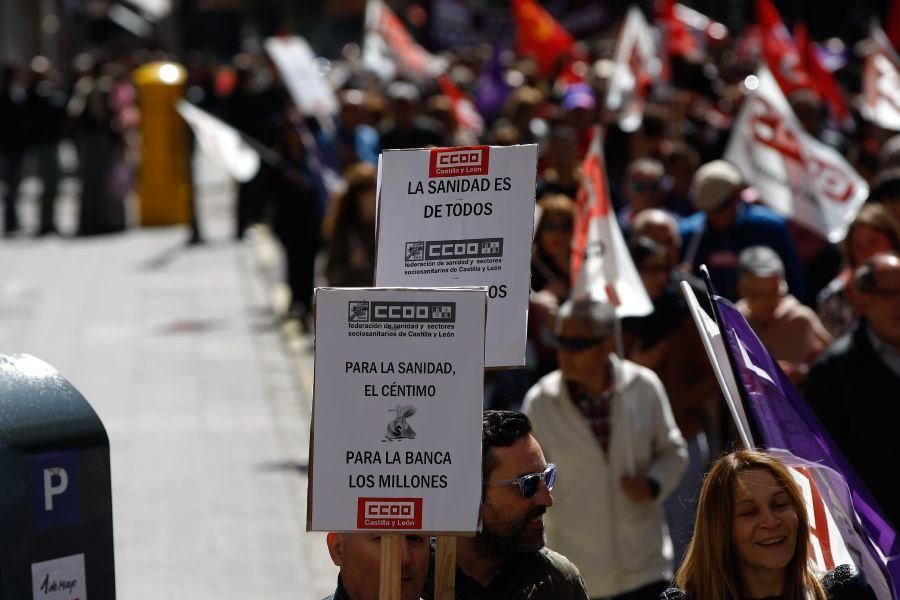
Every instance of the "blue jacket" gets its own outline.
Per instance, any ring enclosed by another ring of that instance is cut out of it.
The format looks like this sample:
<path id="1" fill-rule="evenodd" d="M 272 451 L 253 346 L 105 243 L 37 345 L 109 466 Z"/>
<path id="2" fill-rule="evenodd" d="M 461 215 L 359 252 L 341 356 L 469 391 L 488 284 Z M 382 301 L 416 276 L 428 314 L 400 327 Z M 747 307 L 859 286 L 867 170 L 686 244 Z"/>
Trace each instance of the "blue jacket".
<path id="1" fill-rule="evenodd" d="M 785 219 L 770 209 L 756 204 L 740 203 L 735 223 L 727 231 L 720 231 L 707 227 L 707 213 L 700 211 L 682 220 L 680 226 L 683 254 L 690 247 L 692 238 L 701 234 L 698 250 L 692 264 L 696 273 L 700 264 L 707 264 L 711 279 L 719 295 L 733 301 L 737 300 L 737 274 L 738 256 L 742 250 L 752 246 L 761 245 L 770 247 L 780 256 L 785 266 L 787 281 L 792 294 L 802 298 L 804 287 L 803 274 L 794 242 L 789 233 Z"/>

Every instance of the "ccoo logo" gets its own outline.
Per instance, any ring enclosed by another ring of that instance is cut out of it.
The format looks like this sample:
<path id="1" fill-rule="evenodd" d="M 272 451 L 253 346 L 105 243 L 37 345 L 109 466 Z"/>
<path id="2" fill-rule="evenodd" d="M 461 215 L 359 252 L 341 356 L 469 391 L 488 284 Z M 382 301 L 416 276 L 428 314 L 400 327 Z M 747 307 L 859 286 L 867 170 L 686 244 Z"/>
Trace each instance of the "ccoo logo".
<path id="1" fill-rule="evenodd" d="M 357 528 L 362 529 L 422 529 L 422 498 L 358 498 L 357 517 Z"/>
<path id="2" fill-rule="evenodd" d="M 429 177 L 441 177 L 486 175 L 489 171 L 489 162 L 490 152 L 488 146 L 471 146 L 473 147 L 437 148 L 431 150 L 429 166 Z"/>

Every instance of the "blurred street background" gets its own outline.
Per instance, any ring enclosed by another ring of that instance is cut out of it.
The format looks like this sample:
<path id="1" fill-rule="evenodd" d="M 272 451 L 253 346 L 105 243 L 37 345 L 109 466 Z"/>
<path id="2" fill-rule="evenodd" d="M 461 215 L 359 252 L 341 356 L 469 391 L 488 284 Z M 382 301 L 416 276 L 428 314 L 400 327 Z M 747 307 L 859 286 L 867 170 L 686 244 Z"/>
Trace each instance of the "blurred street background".
<path id="1" fill-rule="evenodd" d="M 263 233 L 251 232 L 246 243 L 232 244 L 234 185 L 218 168 L 201 159 L 196 162 L 198 204 L 208 243 L 186 246 L 187 232 L 183 226 L 131 230 L 113 235 L 68 240 L 53 236 L 0 244 L 0 332 L 0 353 L 30 353 L 55 367 L 79 389 L 101 418 L 110 437 L 117 590 L 117 597 L 131 599 L 244 597 L 248 598 L 319 599 L 332 591 L 336 572 L 327 555 L 323 535 L 305 533 L 306 475 L 312 378 L 311 342 L 283 328 L 274 313 L 282 267 L 280 249 Z M 63 180 L 59 220 L 61 232 L 73 231 L 78 181 Z M 24 229 L 34 223 L 39 180 L 28 178 L 24 184 L 21 210 Z"/>
<path id="2" fill-rule="evenodd" d="M 898 288 L 873 280 L 857 290 L 866 261 L 900 262 L 900 2 L 815 3 L 798 0 L 305 0 L 0 0 L 0 354 L 33 354 L 63 373 L 91 403 L 109 432 L 118 598 L 188 598 L 318 599 L 335 590 L 336 574 L 321 534 L 305 533 L 312 388 L 313 288 L 373 286 L 375 257 L 376 166 L 381 150 L 448 146 L 537 144 L 538 156 L 526 367 L 485 374 L 484 408 L 518 410 L 545 377 L 574 381 L 557 358 L 566 351 L 555 320 L 580 276 L 574 232 L 601 213 L 627 244 L 608 264 L 626 265 L 653 312 L 623 318 L 617 354 L 656 373 L 690 453 L 689 468 L 658 513 L 658 547 L 640 549 L 675 569 L 691 536 L 697 495 L 708 462 L 736 442 L 736 432 L 679 287 L 684 280 L 707 297 L 698 269 L 708 263 L 718 292 L 737 305 L 780 366 L 824 422 L 839 390 L 822 377 L 853 336 L 880 340 L 858 373 L 875 400 L 900 396 Z M 840 438 L 837 442 L 896 524 L 900 500 L 875 459 L 893 452 L 891 432 Z M 607 581 L 599 563 L 578 565 L 599 597 L 628 593 Z M 900 417 L 886 401 L 852 416 L 892 427 Z M 584 497 L 571 519 L 615 508 Z M 591 464 L 571 468 L 617 483 L 620 475 Z M 839 439 L 846 415 L 834 413 L 830 427 Z M 595 441 L 605 453 L 610 430 L 599 427 Z M 608 389 L 599 397 L 601 421 L 609 416 Z M 607 522 L 627 529 L 631 520 L 612 513 Z M 597 531 L 596 541 L 630 536 Z M 585 549 L 559 546 L 548 546 L 574 556 Z M 867 369 L 881 361 L 879 381 Z"/>

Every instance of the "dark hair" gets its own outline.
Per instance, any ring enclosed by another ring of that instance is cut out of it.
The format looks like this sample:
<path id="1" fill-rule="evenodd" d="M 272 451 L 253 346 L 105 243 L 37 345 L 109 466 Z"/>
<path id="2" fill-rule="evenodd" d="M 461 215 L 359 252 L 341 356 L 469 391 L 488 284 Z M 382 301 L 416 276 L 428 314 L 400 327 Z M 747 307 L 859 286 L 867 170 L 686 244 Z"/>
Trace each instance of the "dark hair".
<path id="1" fill-rule="evenodd" d="M 483 414 L 482 469 L 483 481 L 487 481 L 497 462 L 490 450 L 495 447 L 508 447 L 531 432 L 533 428 L 528 417 L 524 414 L 519 412 L 503 410 L 486 410 Z"/>
<path id="2" fill-rule="evenodd" d="M 894 166 L 880 172 L 875 178 L 872 183 L 869 197 L 869 201 L 874 202 L 882 202 L 887 198 L 893 198 L 900 197 L 900 167 Z"/>
<path id="3" fill-rule="evenodd" d="M 892 217 L 887 208 L 882 203 L 866 203 L 861 208 L 848 227 L 847 232 L 841 246 L 846 262 L 853 268 L 860 266 L 851 250 L 851 240 L 856 229 L 860 226 L 866 226 L 878 231 L 889 239 L 891 245 L 894 250 L 900 249 L 900 225 Z"/>

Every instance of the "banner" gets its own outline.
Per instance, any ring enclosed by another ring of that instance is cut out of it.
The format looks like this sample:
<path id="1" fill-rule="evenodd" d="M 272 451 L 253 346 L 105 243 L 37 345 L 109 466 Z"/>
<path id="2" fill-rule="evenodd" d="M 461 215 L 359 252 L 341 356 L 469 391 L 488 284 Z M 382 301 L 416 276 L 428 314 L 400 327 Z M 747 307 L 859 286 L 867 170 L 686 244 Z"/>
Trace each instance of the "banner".
<path id="1" fill-rule="evenodd" d="M 307 531 L 474 532 L 477 528 L 482 489 L 481 452 L 486 293 L 480 289 L 318 288 L 315 294 L 316 322 L 313 424 L 310 439 L 310 491 L 307 518 Z"/>
<path id="2" fill-rule="evenodd" d="M 894 131 L 900 131 L 900 60 L 883 30 L 874 21 L 870 27 L 869 49 L 864 64 L 862 87 L 862 105 L 859 110 L 864 118 L 882 128 Z"/>
<path id="3" fill-rule="evenodd" d="M 265 48 L 278 70 L 293 101 L 305 116 L 314 116 L 325 117 L 335 114 L 338 110 L 338 103 L 335 93 L 327 79 L 316 70 L 315 55 L 306 40 L 298 36 L 286 36 L 284 37 L 270 37 L 265 40 Z"/>
<path id="4" fill-rule="evenodd" d="M 377 254 L 375 280 L 377 286 L 439 287 L 444 286 L 486 286 L 489 295 L 485 360 L 487 368 L 524 366 L 537 155 L 536 144 L 506 147 L 477 146 L 420 150 L 388 150 L 381 154 L 378 200 Z"/>
<path id="5" fill-rule="evenodd" d="M 571 263 L 572 296 L 586 294 L 596 299 L 613 304 L 619 317 L 644 316 L 653 312 L 653 306 L 635 267 L 612 208 L 601 144 L 602 132 L 599 127 L 595 127 L 592 141 L 582 167 L 582 177 L 576 197 L 576 205 Z"/>
<path id="6" fill-rule="evenodd" d="M 176 105 L 176 109 L 191 128 L 202 152 L 215 164 L 223 169 L 234 179 L 239 182 L 246 182 L 256 176 L 260 166 L 260 154 L 244 141 L 238 131 L 217 118 L 182 99 Z"/>
<path id="7" fill-rule="evenodd" d="M 741 314 L 728 300 L 712 295 L 713 306 L 720 326 L 702 312 L 690 287 L 684 282 L 682 288 L 717 376 L 721 374 L 720 383 L 745 445 L 754 448 L 747 415 L 751 417 L 763 445 L 789 466 L 806 499 L 814 557 L 820 570 L 827 571 L 841 564 L 854 564 L 862 572 L 880 600 L 890 600 L 900 578 L 900 562 L 890 559 L 897 546 L 897 535 L 879 512 L 869 493 L 813 412 L 778 366 Z"/>
<path id="8" fill-rule="evenodd" d="M 764 68 L 758 74 L 758 88 L 746 98 L 733 127 L 724 157 L 740 170 L 747 183 L 757 188 L 763 202 L 781 214 L 837 243 L 844 238 L 847 227 L 868 196 L 868 185 L 838 151 L 806 133 L 769 70 Z"/>
<path id="9" fill-rule="evenodd" d="M 653 82 L 660 77 L 662 69 L 652 31 L 639 7 L 632 6 L 628 12 L 617 41 L 615 53 L 615 65 L 607 93 L 607 108 L 618 114 L 618 124 L 624 132 L 635 132 L 641 125 L 646 100 Z"/>

